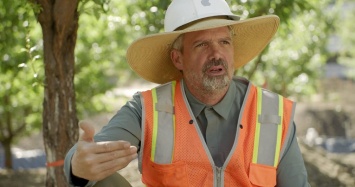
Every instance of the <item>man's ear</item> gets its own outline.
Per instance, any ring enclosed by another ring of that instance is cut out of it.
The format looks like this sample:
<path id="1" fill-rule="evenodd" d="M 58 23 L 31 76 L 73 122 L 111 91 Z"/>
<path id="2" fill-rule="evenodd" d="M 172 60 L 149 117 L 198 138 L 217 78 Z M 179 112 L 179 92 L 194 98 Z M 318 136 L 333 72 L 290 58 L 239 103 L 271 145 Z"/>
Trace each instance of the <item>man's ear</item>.
<path id="1" fill-rule="evenodd" d="M 182 70 L 183 68 L 182 58 L 182 54 L 179 50 L 175 49 L 173 49 L 170 54 L 171 59 L 174 65 L 177 69 Z"/>

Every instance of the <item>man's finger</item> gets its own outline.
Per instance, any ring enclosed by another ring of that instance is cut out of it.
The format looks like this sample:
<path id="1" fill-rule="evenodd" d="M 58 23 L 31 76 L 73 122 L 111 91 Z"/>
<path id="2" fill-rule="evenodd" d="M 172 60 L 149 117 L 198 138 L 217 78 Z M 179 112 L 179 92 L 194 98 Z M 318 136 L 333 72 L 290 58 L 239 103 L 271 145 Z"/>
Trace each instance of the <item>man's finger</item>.
<path id="1" fill-rule="evenodd" d="M 80 121 L 79 124 L 80 130 L 81 128 L 83 132 L 79 137 L 79 142 L 80 140 L 82 141 L 93 142 L 93 138 L 95 133 L 95 130 L 93 126 L 90 122 L 86 121 Z"/>
<path id="2" fill-rule="evenodd" d="M 104 178 L 121 169 L 127 166 L 131 161 L 137 157 L 137 153 L 129 155 L 122 157 L 120 157 L 115 159 L 111 159 L 106 162 L 101 163 L 96 169 L 96 171 L 100 171 L 97 177 L 102 178 Z"/>
<path id="3" fill-rule="evenodd" d="M 131 148 L 119 150 L 108 152 L 103 153 L 99 154 L 96 155 L 96 161 L 99 163 L 103 163 L 112 160 L 118 159 L 124 157 L 132 157 L 133 160 L 136 157 L 137 153 L 137 147 L 133 146 L 129 147 Z"/>
<path id="4" fill-rule="evenodd" d="M 129 149 L 131 145 L 129 142 L 121 140 L 117 140 L 119 141 L 113 141 L 97 142 L 95 148 L 94 152 L 97 153 L 103 153 L 115 151 L 120 150 Z"/>

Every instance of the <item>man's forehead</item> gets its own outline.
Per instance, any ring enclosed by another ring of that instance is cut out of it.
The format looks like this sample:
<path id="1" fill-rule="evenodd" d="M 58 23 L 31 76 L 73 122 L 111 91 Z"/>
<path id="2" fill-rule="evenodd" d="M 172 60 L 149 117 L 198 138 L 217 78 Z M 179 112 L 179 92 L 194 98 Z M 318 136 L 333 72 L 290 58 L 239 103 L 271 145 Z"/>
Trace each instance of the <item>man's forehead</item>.
<path id="1" fill-rule="evenodd" d="M 222 35 L 230 36 L 230 30 L 226 25 L 225 27 L 221 27 L 209 29 L 196 31 L 186 33 L 183 35 L 187 38 L 195 38 L 200 36 L 201 37 L 205 35 L 211 35 L 215 36 L 219 35 L 224 36 Z"/>

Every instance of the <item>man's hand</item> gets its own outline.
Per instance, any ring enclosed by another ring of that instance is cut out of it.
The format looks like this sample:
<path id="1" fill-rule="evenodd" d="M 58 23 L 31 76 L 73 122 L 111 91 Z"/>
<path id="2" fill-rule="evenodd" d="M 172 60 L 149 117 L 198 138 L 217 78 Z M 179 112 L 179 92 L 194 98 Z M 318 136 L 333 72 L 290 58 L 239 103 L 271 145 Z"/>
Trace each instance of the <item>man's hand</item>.
<path id="1" fill-rule="evenodd" d="M 83 178 L 88 180 L 92 180 L 96 181 L 101 180 L 109 176 L 115 172 L 127 166 L 131 161 L 137 157 L 137 147 L 131 146 L 129 142 L 123 141 L 94 142 L 93 138 L 95 133 L 94 127 L 87 122 L 83 121 L 78 123 L 83 132 L 79 137 L 76 151 L 73 156 L 71 162 L 72 170 L 72 174 L 78 177 Z"/>

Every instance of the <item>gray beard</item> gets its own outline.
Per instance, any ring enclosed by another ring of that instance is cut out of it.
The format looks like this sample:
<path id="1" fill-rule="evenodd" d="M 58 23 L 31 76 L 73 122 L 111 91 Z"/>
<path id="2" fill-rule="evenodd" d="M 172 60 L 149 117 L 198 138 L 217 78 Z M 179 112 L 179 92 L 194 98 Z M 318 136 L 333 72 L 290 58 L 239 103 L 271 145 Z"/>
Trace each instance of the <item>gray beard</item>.
<path id="1" fill-rule="evenodd" d="M 203 89 L 208 92 L 210 92 L 220 90 L 228 86 L 230 82 L 228 75 L 223 75 L 216 77 L 210 77 L 206 75 L 204 75 L 203 78 Z"/>
<path id="2" fill-rule="evenodd" d="M 212 60 L 207 63 L 206 63 L 202 69 L 203 74 L 202 77 L 198 77 L 197 73 L 192 72 L 186 73 L 186 77 L 184 77 L 188 80 L 191 80 L 195 89 L 200 89 L 201 92 L 205 95 L 213 94 L 219 91 L 223 91 L 223 87 L 224 88 L 228 87 L 231 81 L 231 78 L 229 78 L 228 73 L 229 72 L 227 64 L 222 60 Z M 218 76 L 209 76 L 207 73 L 208 69 L 212 67 L 213 66 L 218 66 L 216 65 L 221 65 L 225 68 L 226 72 L 226 74 Z M 197 87 L 196 83 L 199 82 L 203 84 Z"/>
<path id="3" fill-rule="evenodd" d="M 202 80 L 203 78 L 203 86 L 205 90 L 206 91 L 210 92 L 212 91 L 216 91 L 221 89 L 224 88 L 229 85 L 230 80 L 228 76 L 228 70 L 229 72 L 228 66 L 226 62 L 222 60 L 212 60 L 207 63 L 204 66 L 202 70 L 204 74 L 203 75 Z M 214 66 L 219 66 L 217 65 L 222 65 L 225 69 L 227 73 L 227 74 L 215 77 L 212 77 L 208 76 L 206 72 L 208 71 L 208 69 Z"/>

